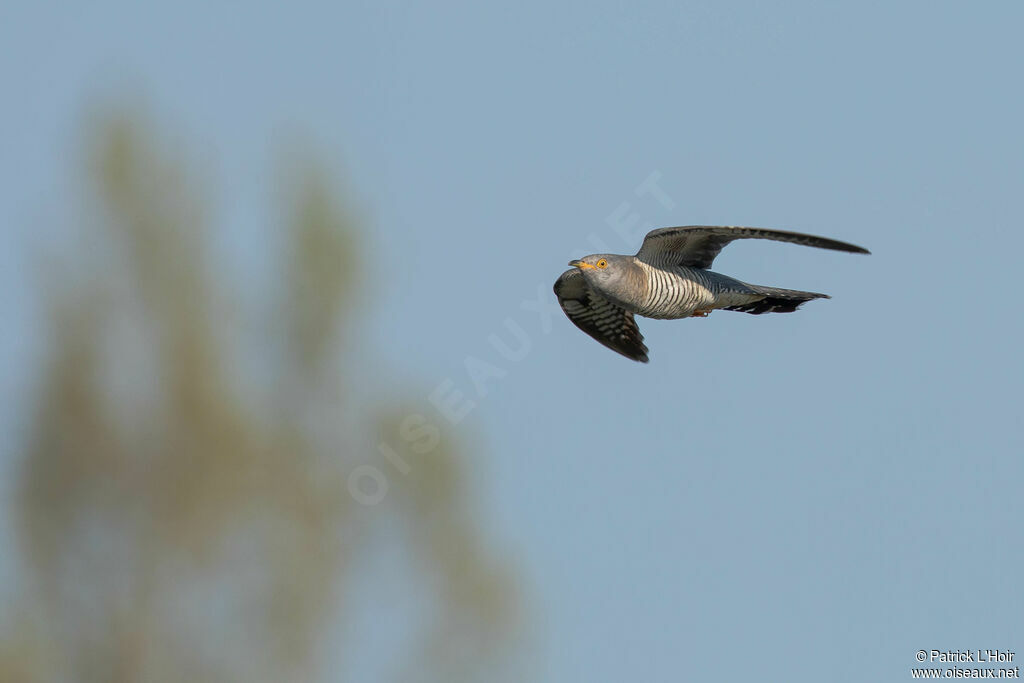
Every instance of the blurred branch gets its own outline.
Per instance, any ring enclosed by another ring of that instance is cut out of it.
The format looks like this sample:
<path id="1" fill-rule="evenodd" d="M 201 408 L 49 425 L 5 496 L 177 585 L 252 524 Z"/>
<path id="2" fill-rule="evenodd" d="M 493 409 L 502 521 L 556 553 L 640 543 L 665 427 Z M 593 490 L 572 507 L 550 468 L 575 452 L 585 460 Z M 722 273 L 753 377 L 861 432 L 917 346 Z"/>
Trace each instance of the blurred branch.
<path id="1" fill-rule="evenodd" d="M 298 409 L 255 415 L 224 368 L 237 349 L 223 347 L 222 325 L 210 303 L 222 297 L 209 247 L 210 230 L 199 191 L 183 163 L 151 141 L 156 136 L 129 114 L 113 114 L 97 131 L 88 166 L 100 213 L 90 248 L 111 256 L 80 285 L 51 301 L 53 344 L 20 476 L 15 512 L 29 573 L 24 611 L 32 628 L 0 641 L 0 677 L 5 680 L 164 681 L 309 680 L 315 677 L 319 651 L 358 557 L 382 515 L 356 514 L 345 484 L 346 473 L 361 460 L 350 433 L 311 434 Z M 441 605 L 436 622 L 423 637 L 424 655 L 435 662 L 433 680 L 451 681 L 493 660 L 509 633 L 512 581 L 487 554 L 469 513 L 459 462 L 448 444 L 424 453 L 410 452 L 417 466 L 395 492 L 421 566 L 414 573 Z M 340 352 L 339 331 L 357 327 L 350 303 L 359 278 L 350 222 L 318 166 L 308 163 L 296 173 L 285 227 L 287 255 L 280 316 L 288 355 L 274 376 L 288 383 L 287 400 L 297 406 L 314 405 L 330 368 L 355 361 Z"/>
<path id="2" fill-rule="evenodd" d="M 347 216 L 335 205 L 333 197 L 325 182 L 325 174 L 310 162 L 301 170 L 290 176 L 301 175 L 291 188 L 291 224 L 297 226 L 288 263 L 287 315 L 292 352 L 298 366 L 307 372 L 314 373 L 321 369 L 329 351 L 327 341 L 332 339 L 342 314 L 348 312 L 343 306 L 349 304 L 359 276 Z"/>
<path id="3" fill-rule="evenodd" d="M 464 464 L 456 449 L 426 423 L 422 423 L 414 410 L 393 413 L 383 418 L 380 432 L 402 460 L 409 465 L 409 475 L 399 478 L 401 514 L 407 525 L 410 542 L 418 558 L 431 591 L 437 598 L 429 629 L 421 634 L 419 651 L 415 654 L 410 678 L 416 680 L 427 672 L 426 680 L 494 680 L 494 672 L 482 668 L 494 662 L 505 644 L 514 637 L 518 619 L 515 582 L 510 569 L 495 562 L 482 540 L 483 535 L 472 517 L 465 513 L 470 506 Z"/>

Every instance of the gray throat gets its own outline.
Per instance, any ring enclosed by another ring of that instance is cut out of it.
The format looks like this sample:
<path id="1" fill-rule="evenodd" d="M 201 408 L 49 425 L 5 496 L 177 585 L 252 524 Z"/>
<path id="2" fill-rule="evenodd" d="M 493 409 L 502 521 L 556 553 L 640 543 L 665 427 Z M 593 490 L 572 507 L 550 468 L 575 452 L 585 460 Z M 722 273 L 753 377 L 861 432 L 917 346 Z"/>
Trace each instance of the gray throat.
<path id="1" fill-rule="evenodd" d="M 634 311 L 641 307 L 647 297 L 650 285 L 648 276 L 644 269 L 637 263 L 635 257 L 631 257 L 628 262 L 622 264 L 624 274 L 611 287 L 602 287 L 602 294 L 608 299 L 627 310 Z"/>

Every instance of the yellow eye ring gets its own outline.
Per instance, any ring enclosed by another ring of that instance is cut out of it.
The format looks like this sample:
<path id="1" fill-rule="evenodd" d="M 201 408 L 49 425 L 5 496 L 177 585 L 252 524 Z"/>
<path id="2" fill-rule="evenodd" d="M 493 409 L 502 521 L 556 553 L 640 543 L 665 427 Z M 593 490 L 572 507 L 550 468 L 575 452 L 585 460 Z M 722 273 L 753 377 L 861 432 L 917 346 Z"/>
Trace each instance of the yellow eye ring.
<path id="1" fill-rule="evenodd" d="M 597 267 L 602 269 L 606 268 L 608 264 L 606 259 L 601 259 L 597 261 L 596 265 Z"/>

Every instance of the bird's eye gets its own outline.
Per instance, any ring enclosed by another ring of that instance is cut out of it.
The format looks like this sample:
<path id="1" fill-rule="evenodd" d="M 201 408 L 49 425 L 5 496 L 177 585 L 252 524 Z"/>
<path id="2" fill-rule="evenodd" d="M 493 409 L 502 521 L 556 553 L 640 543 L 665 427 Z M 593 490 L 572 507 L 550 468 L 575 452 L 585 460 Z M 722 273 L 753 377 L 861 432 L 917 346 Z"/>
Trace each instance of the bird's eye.
<path id="1" fill-rule="evenodd" d="M 606 268 L 608 264 L 606 260 L 605 259 L 601 259 L 597 261 L 597 267 L 602 269 Z"/>

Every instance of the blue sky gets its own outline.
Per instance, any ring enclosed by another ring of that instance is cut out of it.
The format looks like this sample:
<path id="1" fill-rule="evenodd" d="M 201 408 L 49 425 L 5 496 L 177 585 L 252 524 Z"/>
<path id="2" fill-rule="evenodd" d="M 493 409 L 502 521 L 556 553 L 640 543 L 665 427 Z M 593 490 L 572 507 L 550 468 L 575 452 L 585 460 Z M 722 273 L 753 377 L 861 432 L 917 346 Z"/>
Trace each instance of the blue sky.
<path id="1" fill-rule="evenodd" d="M 351 188 L 369 228 L 363 240 L 375 286 L 363 350 L 389 369 L 389 386 L 426 397 L 446 379 L 476 404 L 459 426 L 474 445 L 475 496 L 488 527 L 522 568 L 530 595 L 537 680 L 894 680 L 908 677 L 917 649 L 1024 649 L 1020 398 L 1022 317 L 1017 309 L 1024 153 L 1023 8 L 1018 2 L 707 3 L 519 3 L 509 8 L 441 3 L 409 8 L 392 2 L 290 7 L 182 2 L 158 9 L 106 2 L 68 10 L 39 3 L 8 3 L 0 13 L 0 79 L 5 88 L 0 141 L 0 299 L 5 321 L 0 343 L 0 423 L 16 444 L 40 334 L 27 252 L 61 236 L 61 218 L 74 210 L 73 179 L 83 121 L 104 98 L 139 98 L 215 182 L 223 244 L 242 277 L 257 281 L 269 258 L 263 235 L 273 228 L 277 152 L 292 139 L 307 138 Z M 750 240 L 728 247 L 714 269 L 750 282 L 831 293 L 793 315 L 755 316 L 718 312 L 704 320 L 640 321 L 652 354 L 649 366 L 631 363 L 590 340 L 566 321 L 525 309 L 595 237 L 621 253 L 636 251 L 608 222 L 625 203 L 637 230 L 681 223 L 759 225 L 821 234 L 867 246 L 868 258 Z M 508 361 L 487 340 L 492 333 L 512 343 L 507 318 L 530 339 L 523 359 Z M 654 173 L 672 208 L 635 189 Z M 480 397 L 465 366 L 495 374 Z"/>

